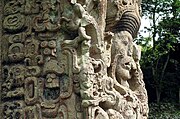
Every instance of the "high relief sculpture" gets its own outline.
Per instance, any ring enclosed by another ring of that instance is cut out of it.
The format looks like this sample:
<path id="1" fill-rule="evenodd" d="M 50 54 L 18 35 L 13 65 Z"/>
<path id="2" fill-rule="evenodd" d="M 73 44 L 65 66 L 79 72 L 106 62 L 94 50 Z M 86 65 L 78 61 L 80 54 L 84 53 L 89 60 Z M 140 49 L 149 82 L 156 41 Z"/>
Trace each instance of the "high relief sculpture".
<path id="1" fill-rule="evenodd" d="M 147 95 L 143 79 L 143 75 L 139 63 L 141 55 L 141 48 L 132 41 L 136 37 L 140 24 L 140 8 L 141 0 L 0 0 L 1 21 L 0 25 L 1 29 L 1 50 L 1 76 L 0 80 L 1 96 L 1 118 L 6 119 L 147 119 L 148 115 L 148 104 Z"/>

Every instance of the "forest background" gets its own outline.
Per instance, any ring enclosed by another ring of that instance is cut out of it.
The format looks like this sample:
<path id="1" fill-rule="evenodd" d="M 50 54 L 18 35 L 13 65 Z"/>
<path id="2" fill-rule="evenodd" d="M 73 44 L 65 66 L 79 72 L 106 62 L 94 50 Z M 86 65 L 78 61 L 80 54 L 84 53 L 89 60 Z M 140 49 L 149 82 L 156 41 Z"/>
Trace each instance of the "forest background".
<path id="1" fill-rule="evenodd" d="M 138 44 L 142 46 L 141 68 L 144 74 L 144 79 L 149 99 L 149 104 L 150 110 L 149 115 L 149 119 L 180 119 L 180 0 L 142 0 L 142 16 L 145 22 L 142 22 L 142 26 L 144 26 L 143 30 L 140 30 L 138 37 L 135 41 Z"/>

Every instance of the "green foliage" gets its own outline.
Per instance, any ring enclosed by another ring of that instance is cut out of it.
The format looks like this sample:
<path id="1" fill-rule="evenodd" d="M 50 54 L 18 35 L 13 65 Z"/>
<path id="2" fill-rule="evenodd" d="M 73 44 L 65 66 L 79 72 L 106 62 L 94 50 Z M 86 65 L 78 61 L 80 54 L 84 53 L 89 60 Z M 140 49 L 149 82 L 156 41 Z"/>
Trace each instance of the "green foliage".
<path id="1" fill-rule="evenodd" d="M 149 110 L 150 108 L 149 113 L 149 119 L 179 119 L 180 117 L 180 110 L 177 104 L 169 103 L 162 103 L 158 104 L 154 103 L 150 103 L 152 104 L 149 104 Z"/>
<path id="2" fill-rule="evenodd" d="M 179 73 L 179 69 L 172 68 L 172 70 L 168 70 L 169 67 L 180 67 L 178 60 L 176 63 L 170 61 L 174 61 L 176 60 L 171 57 L 172 52 L 176 51 L 175 47 L 178 42 L 179 44 L 180 38 L 180 1 L 178 0 L 143 0 L 142 3 L 142 12 L 143 16 L 149 20 L 151 24 L 150 23 L 150 28 L 145 27 L 145 30 L 149 32 L 150 36 L 148 37 L 143 37 L 142 35 L 137 39 L 137 43 L 141 45 L 142 47 L 142 52 L 141 63 L 140 61 L 144 74 L 145 74 L 144 79 L 147 84 L 145 84 L 156 91 L 156 99 L 159 104 L 162 92 L 165 95 L 170 95 L 169 99 L 177 100 L 177 96 L 179 88 L 179 82 L 178 80 L 180 76 Z M 172 94 L 173 90 L 176 94 L 174 97 Z"/>
<path id="3" fill-rule="evenodd" d="M 179 5 L 180 7 L 180 1 L 178 0 L 143 0 L 142 3 L 142 10 L 143 16 L 148 16 L 148 18 L 152 19 L 153 17 L 152 18 L 152 13 L 155 13 L 159 15 L 157 16 L 166 16 L 166 17 L 170 16 L 170 14 L 174 12 L 178 14 L 178 13 L 180 10 Z M 177 16 L 176 14 L 175 16 Z"/>

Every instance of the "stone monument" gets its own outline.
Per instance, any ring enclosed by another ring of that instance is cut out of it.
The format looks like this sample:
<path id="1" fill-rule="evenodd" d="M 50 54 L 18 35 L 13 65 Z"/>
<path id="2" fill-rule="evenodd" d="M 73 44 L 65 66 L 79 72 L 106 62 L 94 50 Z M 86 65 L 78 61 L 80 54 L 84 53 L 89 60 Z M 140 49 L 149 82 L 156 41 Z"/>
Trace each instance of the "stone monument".
<path id="1" fill-rule="evenodd" d="M 0 112 L 1 119 L 147 119 L 148 115 L 148 106 L 147 95 L 143 79 L 143 75 L 139 63 L 141 53 L 141 49 L 133 41 L 137 34 L 140 24 L 140 8 L 141 0 L 0 0 L 0 14 L 1 18 L 0 27 L 0 43 L 1 61 L 0 66 L 1 76 L 0 80 L 1 98 L 1 114 Z"/>

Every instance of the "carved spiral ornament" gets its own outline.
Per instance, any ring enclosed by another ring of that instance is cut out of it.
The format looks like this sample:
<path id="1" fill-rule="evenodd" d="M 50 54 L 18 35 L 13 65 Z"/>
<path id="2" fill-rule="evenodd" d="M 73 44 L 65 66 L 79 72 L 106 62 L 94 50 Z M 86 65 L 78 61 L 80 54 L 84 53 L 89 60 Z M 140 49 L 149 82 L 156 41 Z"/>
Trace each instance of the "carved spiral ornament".
<path id="1" fill-rule="evenodd" d="M 25 24 L 25 19 L 24 15 L 22 15 L 18 13 L 17 14 L 9 15 L 8 16 L 4 18 L 3 24 L 3 28 L 10 32 L 19 32 L 17 31 L 22 30 Z"/>

